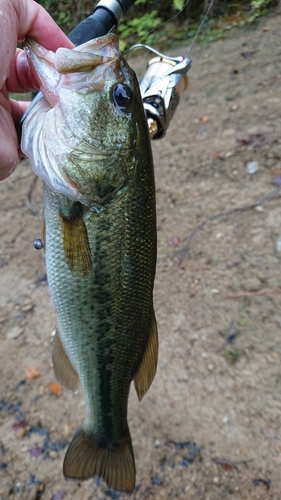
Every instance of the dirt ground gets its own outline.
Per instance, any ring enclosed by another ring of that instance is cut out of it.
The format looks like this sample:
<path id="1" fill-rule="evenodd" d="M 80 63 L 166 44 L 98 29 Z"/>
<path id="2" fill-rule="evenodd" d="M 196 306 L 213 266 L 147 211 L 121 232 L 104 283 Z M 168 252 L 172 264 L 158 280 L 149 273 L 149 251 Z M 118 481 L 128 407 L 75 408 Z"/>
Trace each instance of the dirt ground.
<path id="1" fill-rule="evenodd" d="M 136 500 L 155 499 L 222 500 L 281 499 L 281 293 L 269 293 L 281 287 L 281 256 L 276 245 L 281 229 L 280 194 L 252 209 L 234 212 L 207 222 L 190 240 L 188 251 L 179 266 L 178 257 L 191 232 L 208 217 L 258 201 L 278 187 L 273 181 L 281 172 L 281 15 L 277 12 L 263 19 L 256 28 L 232 31 L 227 39 L 205 47 L 194 47 L 189 90 L 185 93 L 166 139 L 153 143 L 157 192 L 158 230 L 158 261 L 155 288 L 155 306 L 160 338 L 159 368 L 152 387 L 140 404 L 132 388 L 129 405 L 129 421 L 137 466 L 137 487 L 131 498 Z M 25 199 L 34 174 L 25 160 L 10 178 L 1 183 L 0 271 L 0 500 L 68 499 L 79 500 L 128 498 L 111 491 L 93 479 L 82 484 L 65 481 L 62 474 L 62 464 L 67 444 L 86 415 L 82 393 L 75 395 L 65 389 L 58 398 L 48 386 L 55 382 L 51 364 L 51 335 L 55 321 L 47 287 L 43 252 L 33 249 L 33 240 L 41 235 L 42 187 L 38 184 L 33 200 L 40 213 L 35 216 L 28 210 Z M 26 367 L 38 369 L 37 378 L 27 378 Z M 145 66 L 144 57 L 132 61 L 140 72 Z M 257 173 L 248 173 L 248 162 L 257 162 Z M 184 54 L 188 45 L 181 45 L 173 53 Z M 240 293 L 245 295 L 239 298 L 228 297 Z"/>

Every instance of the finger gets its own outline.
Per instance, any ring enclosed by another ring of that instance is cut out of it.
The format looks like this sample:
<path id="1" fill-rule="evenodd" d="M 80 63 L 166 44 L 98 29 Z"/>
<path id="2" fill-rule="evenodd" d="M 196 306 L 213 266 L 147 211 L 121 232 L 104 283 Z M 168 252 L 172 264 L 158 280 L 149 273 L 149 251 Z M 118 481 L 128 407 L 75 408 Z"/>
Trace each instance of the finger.
<path id="1" fill-rule="evenodd" d="M 29 92 L 36 89 L 37 90 L 40 86 L 30 68 L 26 54 L 23 50 L 17 49 L 16 54 L 11 66 L 9 76 L 7 80 L 7 88 L 9 92 L 20 93 Z"/>
<path id="2" fill-rule="evenodd" d="M 10 102 L 11 109 L 11 113 L 14 123 L 16 123 L 17 124 L 20 120 L 23 114 L 31 103 L 29 102 L 31 101 L 17 101 L 13 99 L 11 99 Z"/>
<path id="3" fill-rule="evenodd" d="M 39 4 L 32 0 L 1 0 L 0 9 L 1 19 L 0 42 L 1 54 L 2 54 L 0 70 L 0 89 L 10 74 L 10 67 L 12 72 L 9 81 L 9 87 L 14 88 L 18 85 L 22 88 L 22 82 L 27 81 L 34 84 L 31 79 L 29 69 L 21 57 L 15 57 L 17 41 L 30 37 L 48 49 L 55 50 L 60 46 L 67 47 L 73 47 L 73 45 L 48 14 Z"/>
<path id="4" fill-rule="evenodd" d="M 2 180 L 9 176 L 14 170 L 19 160 L 18 149 L 18 142 L 13 120 L 10 114 L 7 110 L 0 106 L 0 155 L 1 161 L 0 176 L 0 180 Z"/>

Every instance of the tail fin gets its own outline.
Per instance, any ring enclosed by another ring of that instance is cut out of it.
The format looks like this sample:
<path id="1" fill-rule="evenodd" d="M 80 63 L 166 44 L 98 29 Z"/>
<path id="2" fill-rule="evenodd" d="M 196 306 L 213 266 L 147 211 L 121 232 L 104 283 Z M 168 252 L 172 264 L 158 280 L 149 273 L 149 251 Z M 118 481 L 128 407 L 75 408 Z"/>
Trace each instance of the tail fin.
<path id="1" fill-rule="evenodd" d="M 115 490 L 131 493 L 134 489 L 135 485 L 135 468 L 134 457 L 130 433 L 128 428 L 125 434 L 120 440 L 104 445 L 100 441 L 94 434 L 86 430 L 82 426 L 78 429 L 73 438 L 66 453 L 63 466 L 63 471 L 65 478 L 81 480 L 85 480 L 95 476 L 103 478 L 109 487 Z"/>

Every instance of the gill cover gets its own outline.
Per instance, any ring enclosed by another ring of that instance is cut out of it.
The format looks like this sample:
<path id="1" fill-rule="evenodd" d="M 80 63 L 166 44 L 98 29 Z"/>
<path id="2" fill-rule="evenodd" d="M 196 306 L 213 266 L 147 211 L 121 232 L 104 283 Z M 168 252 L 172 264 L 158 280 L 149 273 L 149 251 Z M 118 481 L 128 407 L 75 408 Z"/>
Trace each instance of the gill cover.
<path id="1" fill-rule="evenodd" d="M 121 108 L 124 103 L 126 108 L 130 101 L 130 86 L 122 94 L 120 85 L 125 79 L 121 55 L 118 44 L 118 37 L 112 33 L 102 37 L 88 42 L 73 49 L 59 48 L 55 53 L 44 48 L 32 40 L 27 40 L 25 47 L 31 69 L 40 84 L 40 88 L 45 98 L 40 100 L 30 112 L 24 122 L 21 149 L 29 158 L 36 174 L 42 178 L 53 191 L 65 195 L 72 200 L 81 202 L 87 205 L 103 204 L 103 191 L 97 187 L 100 173 L 91 171 L 90 164 L 94 159 L 99 171 L 99 164 L 110 157 L 113 163 L 119 152 L 101 143 L 100 136 L 96 137 L 97 125 L 95 121 L 97 110 L 93 93 L 109 93 L 116 82 L 115 100 L 112 98 L 112 107 Z M 108 182 L 114 192 L 124 184 L 123 174 L 114 172 Z"/>

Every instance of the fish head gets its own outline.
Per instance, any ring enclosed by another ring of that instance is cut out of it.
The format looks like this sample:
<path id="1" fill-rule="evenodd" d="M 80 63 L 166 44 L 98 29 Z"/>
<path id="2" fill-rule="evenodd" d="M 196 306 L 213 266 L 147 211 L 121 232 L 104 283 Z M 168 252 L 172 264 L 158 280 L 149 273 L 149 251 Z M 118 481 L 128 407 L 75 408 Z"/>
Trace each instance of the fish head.
<path id="1" fill-rule="evenodd" d="M 35 42 L 27 39 L 26 48 L 31 70 L 38 81 L 44 97 L 31 111 L 25 120 L 23 130 L 22 150 L 30 159 L 35 171 L 49 186 L 53 191 L 63 194 L 72 200 L 102 206 L 127 188 L 134 176 L 140 141 L 140 134 L 147 134 L 147 126 L 137 80 L 133 71 L 124 60 L 119 49 L 118 38 L 115 34 L 109 34 L 71 49 L 59 48 L 55 53 L 44 48 Z"/>

